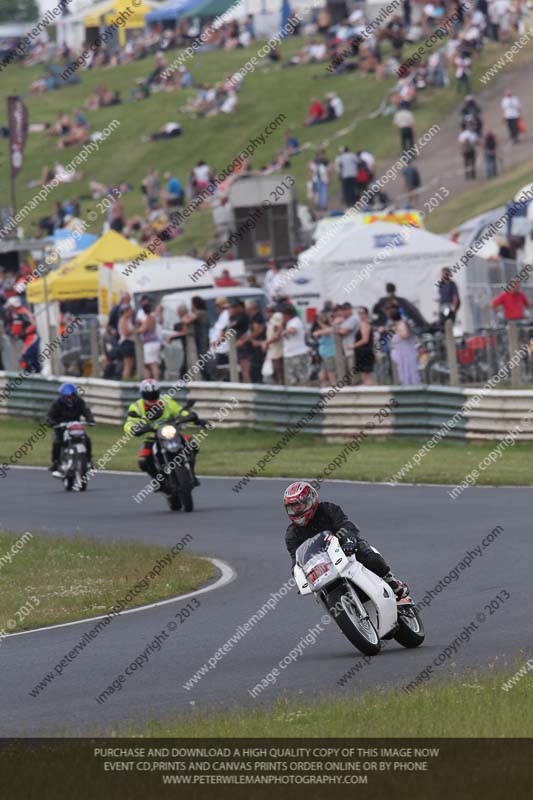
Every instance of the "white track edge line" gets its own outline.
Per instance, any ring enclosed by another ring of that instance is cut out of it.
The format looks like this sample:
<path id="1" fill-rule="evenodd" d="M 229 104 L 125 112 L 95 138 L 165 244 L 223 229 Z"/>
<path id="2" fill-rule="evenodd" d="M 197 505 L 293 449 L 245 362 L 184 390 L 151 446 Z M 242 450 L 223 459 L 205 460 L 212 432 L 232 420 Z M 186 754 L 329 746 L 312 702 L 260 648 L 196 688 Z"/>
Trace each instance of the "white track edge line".
<path id="1" fill-rule="evenodd" d="M 237 576 L 236 571 L 226 562 L 219 559 L 202 557 L 214 564 L 221 573 L 220 577 L 213 583 L 200 589 L 181 595 L 164 600 L 122 611 L 115 615 L 119 617 L 152 609 L 153 608 L 175 603 L 186 599 L 221 588 L 235 580 Z M 106 618 L 110 614 L 104 614 L 97 616 L 76 620 L 64 623 L 59 623 L 30 630 L 6 634 L 4 638 L 34 634 L 40 632 L 63 628 L 86 623 Z"/>
<path id="2" fill-rule="evenodd" d="M 351 479 L 328 479 L 324 482 L 333 483 L 368 486 L 385 486 L 390 488 L 409 487 L 422 487 L 445 488 L 453 487 L 456 485 L 449 483 L 427 483 L 429 482 L 416 483 L 402 482 L 394 483 L 383 481 L 366 481 Z M 506 485 L 498 484 L 496 485 L 484 484 L 483 485 L 470 487 L 476 489 L 527 489 L 531 490 L 532 487 L 527 485 Z M 141 472 L 120 470 L 104 470 L 96 472 L 96 476 L 106 475 L 131 476 L 139 476 Z M 250 483 L 257 481 L 288 481 L 295 480 L 294 476 L 258 476 L 250 479 Z M 232 480 L 236 482 L 242 480 L 243 476 L 198 475 L 203 480 L 217 479 L 215 480 Z M 11 469 L 45 471 L 49 471 L 47 467 L 19 465 L 14 465 L 9 468 Z"/>

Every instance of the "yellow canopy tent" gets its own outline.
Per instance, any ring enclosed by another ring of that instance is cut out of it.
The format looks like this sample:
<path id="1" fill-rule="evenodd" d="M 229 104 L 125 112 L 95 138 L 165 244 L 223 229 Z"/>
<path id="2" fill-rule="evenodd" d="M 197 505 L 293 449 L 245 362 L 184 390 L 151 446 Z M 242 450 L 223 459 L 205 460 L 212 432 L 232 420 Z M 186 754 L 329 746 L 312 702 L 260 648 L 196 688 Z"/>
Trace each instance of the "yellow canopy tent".
<path id="1" fill-rule="evenodd" d="M 92 298 L 97 297 L 99 292 L 99 266 L 105 263 L 127 262 L 146 252 L 144 247 L 133 244 L 126 238 L 111 230 L 105 234 L 95 243 L 66 264 L 48 275 L 46 279 L 47 299 L 51 301 L 61 301 Z M 41 303 L 45 301 L 45 278 L 39 278 L 28 286 L 26 294 L 29 303 Z M 145 253 L 148 257 L 152 257 L 149 253 Z"/>
<path id="2" fill-rule="evenodd" d="M 149 5 L 142 2 L 138 5 L 131 6 L 131 0 L 115 0 L 115 2 L 111 1 L 108 6 L 101 9 L 99 13 L 93 13 L 84 18 L 83 23 L 86 28 L 94 28 L 107 27 L 118 21 L 119 25 L 118 32 L 120 45 L 124 45 L 126 40 L 126 30 L 141 29 L 145 28 L 145 17 L 149 12 L 153 10 L 153 5 Z"/>

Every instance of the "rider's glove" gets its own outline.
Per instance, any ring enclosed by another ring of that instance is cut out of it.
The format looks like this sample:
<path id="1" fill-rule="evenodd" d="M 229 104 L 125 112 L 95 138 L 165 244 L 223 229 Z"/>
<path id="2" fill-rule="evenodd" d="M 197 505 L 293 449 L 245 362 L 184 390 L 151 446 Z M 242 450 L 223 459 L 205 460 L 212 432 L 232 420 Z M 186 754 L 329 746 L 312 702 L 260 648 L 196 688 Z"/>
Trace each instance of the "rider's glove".
<path id="1" fill-rule="evenodd" d="M 341 546 L 343 551 L 346 556 L 352 556 L 356 554 L 357 550 L 357 543 L 352 541 L 345 541 Z"/>
<path id="2" fill-rule="evenodd" d="M 159 419 L 162 415 L 164 410 L 163 405 L 155 404 L 147 411 L 147 415 L 151 421 Z"/>
<path id="3" fill-rule="evenodd" d="M 133 435 L 137 437 L 142 435 L 152 430 L 152 426 L 149 424 L 139 424 L 132 429 Z"/>
<path id="4" fill-rule="evenodd" d="M 200 418 L 197 418 L 195 422 L 196 422 L 197 425 L 203 428 L 204 428 L 208 427 L 209 423 L 208 421 Z"/>

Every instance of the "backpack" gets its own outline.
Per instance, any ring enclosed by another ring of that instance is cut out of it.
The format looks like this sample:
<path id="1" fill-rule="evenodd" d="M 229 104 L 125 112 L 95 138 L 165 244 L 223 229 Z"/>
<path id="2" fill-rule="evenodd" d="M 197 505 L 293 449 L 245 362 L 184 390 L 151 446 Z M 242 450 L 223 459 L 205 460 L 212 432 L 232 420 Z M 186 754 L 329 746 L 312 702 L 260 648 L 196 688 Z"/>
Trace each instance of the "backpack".
<path id="1" fill-rule="evenodd" d="M 371 175 L 369 171 L 365 162 L 360 160 L 357 165 L 356 181 L 360 184 L 365 184 L 369 182 L 371 178 Z"/>

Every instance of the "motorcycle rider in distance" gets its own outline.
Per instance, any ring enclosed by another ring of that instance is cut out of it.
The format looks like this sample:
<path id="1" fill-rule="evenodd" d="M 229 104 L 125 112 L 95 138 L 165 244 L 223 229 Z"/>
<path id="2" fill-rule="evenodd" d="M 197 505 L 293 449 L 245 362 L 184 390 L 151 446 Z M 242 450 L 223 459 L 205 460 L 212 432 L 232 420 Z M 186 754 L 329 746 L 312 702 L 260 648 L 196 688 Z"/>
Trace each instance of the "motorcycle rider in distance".
<path id="1" fill-rule="evenodd" d="M 396 596 L 398 602 L 409 600 L 409 587 L 393 575 L 383 557 L 361 536 L 358 526 L 350 521 L 340 506 L 330 502 L 319 502 L 318 493 L 310 483 L 305 481 L 297 481 L 289 485 L 284 493 L 283 502 L 291 523 L 287 529 L 285 540 L 287 548 L 292 560 L 293 569 L 296 562 L 295 554 L 299 546 L 307 540 L 324 531 L 329 531 L 337 537 L 344 552 L 347 556 L 355 555 L 360 563 L 388 583 Z"/>
<path id="2" fill-rule="evenodd" d="M 125 433 L 131 433 L 135 436 L 147 435 L 139 451 L 138 458 L 138 465 L 140 469 L 148 474 L 157 481 L 158 485 L 155 491 L 161 491 L 163 485 L 159 481 L 156 467 L 153 460 L 152 449 L 155 436 L 152 427 L 153 422 L 181 417 L 199 425 L 204 426 L 206 422 L 200 419 L 195 412 L 187 410 L 176 401 L 167 395 L 161 395 L 159 382 L 153 379 L 146 379 L 141 382 L 139 389 L 142 397 L 130 405 L 124 427 Z M 199 448 L 198 444 L 190 440 L 190 463 L 194 479 L 194 486 L 200 485 L 195 473 L 195 463 Z"/>
<path id="3" fill-rule="evenodd" d="M 62 477 L 59 468 L 62 441 L 63 437 L 63 429 L 55 427 L 61 423 L 78 421 L 83 418 L 90 424 L 96 424 L 91 410 L 82 397 L 79 396 L 77 387 L 71 383 L 63 383 L 59 389 L 59 396 L 49 407 L 47 415 L 47 423 L 54 428 L 53 434 L 50 470 L 55 477 Z M 85 434 L 87 452 L 88 468 L 92 469 L 92 444 L 89 436 Z"/>

